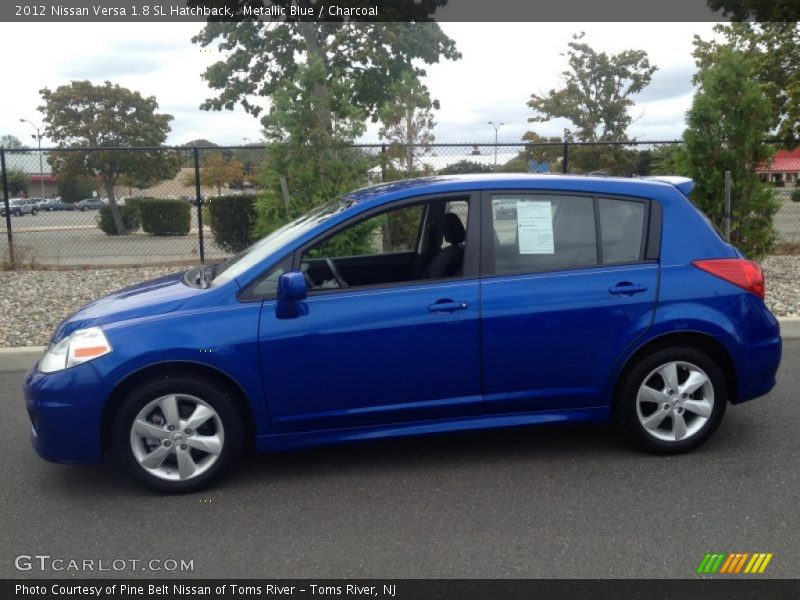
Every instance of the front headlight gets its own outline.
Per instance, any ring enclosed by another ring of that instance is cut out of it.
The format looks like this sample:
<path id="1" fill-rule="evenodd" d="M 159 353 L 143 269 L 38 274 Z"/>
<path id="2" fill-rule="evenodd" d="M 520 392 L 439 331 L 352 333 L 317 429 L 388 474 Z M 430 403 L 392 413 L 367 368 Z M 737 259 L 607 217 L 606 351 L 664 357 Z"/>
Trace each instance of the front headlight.
<path id="1" fill-rule="evenodd" d="M 39 370 L 44 373 L 49 373 L 72 367 L 110 353 L 112 349 L 103 332 L 99 327 L 86 328 L 88 329 L 77 330 L 49 348 L 39 363 Z"/>

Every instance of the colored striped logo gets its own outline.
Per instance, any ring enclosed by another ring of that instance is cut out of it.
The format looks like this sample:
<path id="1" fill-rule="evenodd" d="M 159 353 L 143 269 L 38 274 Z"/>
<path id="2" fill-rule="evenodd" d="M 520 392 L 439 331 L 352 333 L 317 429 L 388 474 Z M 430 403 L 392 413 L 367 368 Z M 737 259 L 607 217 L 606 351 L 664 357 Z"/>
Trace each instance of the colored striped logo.
<path id="1" fill-rule="evenodd" d="M 700 574 L 763 574 L 767 566 L 773 557 L 773 553 L 706 553 L 696 571 Z"/>

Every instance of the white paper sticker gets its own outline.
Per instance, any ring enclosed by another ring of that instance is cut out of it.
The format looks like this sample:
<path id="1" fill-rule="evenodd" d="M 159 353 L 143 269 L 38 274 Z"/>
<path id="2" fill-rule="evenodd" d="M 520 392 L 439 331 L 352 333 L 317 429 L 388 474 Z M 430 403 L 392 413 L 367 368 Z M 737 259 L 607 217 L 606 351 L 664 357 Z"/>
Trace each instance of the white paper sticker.
<path id="1" fill-rule="evenodd" d="M 516 203 L 517 211 L 518 241 L 520 254 L 554 254 L 554 245 L 553 224 L 551 203 L 549 200 L 541 201 L 521 200 Z"/>

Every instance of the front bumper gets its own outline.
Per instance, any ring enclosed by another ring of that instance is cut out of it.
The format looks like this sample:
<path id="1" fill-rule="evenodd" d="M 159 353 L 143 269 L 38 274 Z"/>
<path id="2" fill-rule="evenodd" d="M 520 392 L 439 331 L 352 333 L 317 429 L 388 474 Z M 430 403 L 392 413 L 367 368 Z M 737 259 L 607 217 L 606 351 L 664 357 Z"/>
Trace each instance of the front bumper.
<path id="1" fill-rule="evenodd" d="M 103 407 L 110 391 L 90 362 L 66 370 L 45 374 L 38 372 L 38 363 L 25 376 L 23 388 L 26 405 L 31 422 L 31 439 L 33 447 L 46 460 L 61 463 L 95 464 L 104 462 L 101 433 Z"/>

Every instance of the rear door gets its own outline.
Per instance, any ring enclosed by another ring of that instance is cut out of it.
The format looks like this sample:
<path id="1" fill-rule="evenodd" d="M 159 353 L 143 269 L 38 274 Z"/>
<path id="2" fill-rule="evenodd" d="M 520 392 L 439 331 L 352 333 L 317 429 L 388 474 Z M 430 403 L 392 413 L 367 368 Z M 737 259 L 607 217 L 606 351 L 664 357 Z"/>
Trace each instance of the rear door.
<path id="1" fill-rule="evenodd" d="M 656 237 L 660 221 L 648 200 L 624 198 L 607 198 L 576 194 L 495 192 L 484 194 L 482 205 L 482 351 L 485 400 L 491 412 L 535 411 L 600 406 L 611 372 L 624 349 L 647 330 L 654 315 L 659 276 Z"/>

